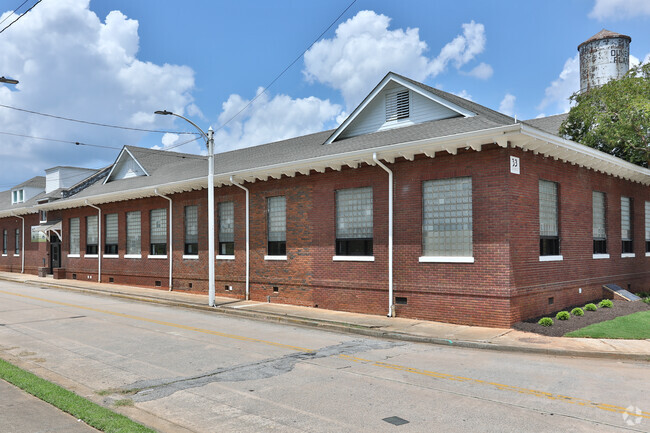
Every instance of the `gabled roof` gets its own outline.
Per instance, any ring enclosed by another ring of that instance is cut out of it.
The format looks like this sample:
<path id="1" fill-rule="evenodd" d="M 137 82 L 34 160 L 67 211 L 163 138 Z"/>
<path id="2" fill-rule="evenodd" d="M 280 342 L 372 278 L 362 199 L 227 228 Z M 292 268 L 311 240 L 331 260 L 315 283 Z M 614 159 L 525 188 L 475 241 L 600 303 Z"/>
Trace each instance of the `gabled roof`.
<path id="1" fill-rule="evenodd" d="M 105 179 L 103 183 L 107 183 L 116 180 L 120 180 L 114 178 L 114 172 L 119 173 L 114 170 L 121 169 L 126 163 L 133 162 L 136 166 L 143 174 L 134 174 L 134 176 L 138 176 L 142 175 L 149 176 L 148 172 L 144 168 L 135 156 L 131 153 L 129 149 L 125 145 L 122 149 L 111 169 L 108 175 Z"/>
<path id="2" fill-rule="evenodd" d="M 10 189 L 14 190 L 22 188 L 40 188 L 44 189 L 45 188 L 46 180 L 44 176 L 36 176 Z"/>
<path id="3" fill-rule="evenodd" d="M 555 115 L 539 118 L 531 119 L 523 121 L 525 123 L 541 130 L 555 135 L 560 136 L 559 131 L 561 125 L 564 120 L 568 117 L 568 113 L 561 114 Z"/>
<path id="4" fill-rule="evenodd" d="M 330 137 L 326 140 L 325 144 L 329 144 L 337 140 L 343 133 L 378 96 L 389 84 L 396 83 L 410 90 L 419 94 L 435 103 L 440 105 L 464 117 L 473 117 L 478 113 L 470 107 L 477 108 L 485 108 L 474 104 L 467 104 L 471 102 L 464 99 L 448 93 L 443 92 L 407 78 L 393 72 L 389 72 L 371 92 L 355 109 L 341 125 L 333 131 Z"/>

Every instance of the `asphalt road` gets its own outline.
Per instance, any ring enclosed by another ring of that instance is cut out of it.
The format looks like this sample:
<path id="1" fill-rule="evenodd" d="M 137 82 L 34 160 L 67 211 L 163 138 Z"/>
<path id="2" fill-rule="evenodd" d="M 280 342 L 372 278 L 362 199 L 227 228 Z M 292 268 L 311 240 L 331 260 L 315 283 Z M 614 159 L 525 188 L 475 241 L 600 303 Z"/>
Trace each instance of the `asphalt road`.
<path id="1" fill-rule="evenodd" d="M 650 431 L 650 395 L 647 378 L 650 364 L 641 362 L 569 358 L 487 351 L 391 341 L 235 318 L 223 315 L 10 283 L 0 281 L 0 356 L 92 399 L 110 405 L 119 400 L 131 399 L 134 405 L 119 410 L 162 431 L 231 432 L 585 432 Z"/>

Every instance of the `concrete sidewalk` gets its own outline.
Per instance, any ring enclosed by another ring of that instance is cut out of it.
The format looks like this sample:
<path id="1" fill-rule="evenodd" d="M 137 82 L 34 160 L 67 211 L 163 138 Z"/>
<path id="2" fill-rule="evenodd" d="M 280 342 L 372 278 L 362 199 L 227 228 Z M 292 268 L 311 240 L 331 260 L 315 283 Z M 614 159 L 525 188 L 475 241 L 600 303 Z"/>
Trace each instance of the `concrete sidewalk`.
<path id="1" fill-rule="evenodd" d="M 334 311 L 315 308 L 248 301 L 222 297 L 216 298 L 216 307 L 209 307 L 207 294 L 202 295 L 112 284 L 90 282 L 78 280 L 56 280 L 32 275 L 0 272 L 0 279 L 44 287 L 63 289 L 201 310 L 249 318 L 318 328 L 375 337 L 462 347 L 568 356 L 641 360 L 650 362 L 650 340 L 627 340 L 550 337 L 515 330 L 466 326 L 419 320 Z"/>

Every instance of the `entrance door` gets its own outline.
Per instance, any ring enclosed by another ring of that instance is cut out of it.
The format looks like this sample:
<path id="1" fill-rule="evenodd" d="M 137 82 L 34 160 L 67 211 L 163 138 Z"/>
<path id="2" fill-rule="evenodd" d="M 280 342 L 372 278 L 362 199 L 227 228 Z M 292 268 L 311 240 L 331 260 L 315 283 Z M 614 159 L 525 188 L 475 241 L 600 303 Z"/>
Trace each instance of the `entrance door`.
<path id="1" fill-rule="evenodd" d="M 50 242 L 50 268 L 52 273 L 54 268 L 61 268 L 61 245 L 60 241 L 58 242 Z"/>

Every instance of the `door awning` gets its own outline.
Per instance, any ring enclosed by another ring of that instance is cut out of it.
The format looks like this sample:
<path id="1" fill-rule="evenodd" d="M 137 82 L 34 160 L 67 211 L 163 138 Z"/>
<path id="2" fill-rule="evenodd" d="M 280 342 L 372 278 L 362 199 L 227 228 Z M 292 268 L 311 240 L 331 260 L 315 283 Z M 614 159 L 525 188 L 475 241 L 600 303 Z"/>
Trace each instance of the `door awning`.
<path id="1" fill-rule="evenodd" d="M 54 221 L 43 224 L 37 226 L 33 226 L 32 229 L 33 230 L 40 232 L 44 234 L 48 241 L 51 241 L 51 236 L 53 232 L 59 240 L 62 241 L 62 221 L 58 221 Z"/>

